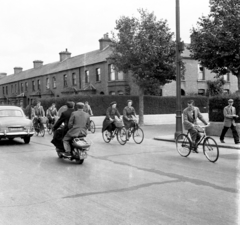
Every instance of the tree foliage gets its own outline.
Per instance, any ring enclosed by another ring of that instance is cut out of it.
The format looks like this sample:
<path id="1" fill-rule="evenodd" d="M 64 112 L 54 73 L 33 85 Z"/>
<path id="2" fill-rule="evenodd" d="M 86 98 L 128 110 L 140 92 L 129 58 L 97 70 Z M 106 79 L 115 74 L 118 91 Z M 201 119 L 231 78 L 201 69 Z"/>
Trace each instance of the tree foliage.
<path id="1" fill-rule="evenodd" d="M 207 83 L 208 87 L 207 91 L 207 95 L 212 96 L 214 96 L 222 94 L 224 90 L 223 87 L 224 84 L 226 83 L 222 77 L 221 78 L 212 80 L 208 80 Z"/>
<path id="2" fill-rule="evenodd" d="M 168 26 L 166 20 L 157 20 L 154 14 L 146 11 L 148 10 L 139 9 L 140 18 L 122 16 L 116 23 L 117 36 L 113 34 L 113 53 L 111 56 L 112 62 L 118 70 L 125 72 L 131 72 L 138 86 L 143 89 L 149 84 L 154 84 L 163 85 L 170 82 L 175 79 L 175 44 L 172 39 L 173 35 Z"/>
<path id="3" fill-rule="evenodd" d="M 192 28 L 191 35 L 191 43 L 190 47 L 191 55 L 194 59 L 198 60 L 202 65 L 210 70 L 215 73 L 219 76 L 226 74 L 230 72 L 238 78 L 238 89 L 240 89 L 240 0 L 210 0 L 210 12 L 208 16 L 202 16 L 199 20 L 196 28 Z"/>

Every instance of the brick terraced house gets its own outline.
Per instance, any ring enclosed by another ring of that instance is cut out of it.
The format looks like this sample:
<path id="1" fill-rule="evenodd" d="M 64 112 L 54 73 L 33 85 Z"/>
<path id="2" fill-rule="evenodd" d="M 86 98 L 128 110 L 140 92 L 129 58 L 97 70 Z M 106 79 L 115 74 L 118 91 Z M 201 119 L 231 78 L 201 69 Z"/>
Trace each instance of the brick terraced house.
<path id="1" fill-rule="evenodd" d="M 72 95 L 138 95 L 138 88 L 134 83 L 131 75 L 116 71 L 113 65 L 108 61 L 112 51 L 110 46 L 111 41 L 106 33 L 99 41 L 99 49 L 94 51 L 72 57 L 70 52 L 66 49 L 65 51 L 59 53 L 60 57 L 59 61 L 44 65 L 42 60 L 37 60 L 33 61 L 33 68 L 23 71 L 22 67 L 15 67 L 12 76 L 5 73 L 0 73 L 0 104 L 5 104 L 18 105 L 24 107 L 28 104 L 36 99 L 47 98 L 57 98 Z M 197 61 L 190 58 L 189 50 L 185 49 L 182 55 L 186 69 L 184 77 L 181 83 L 182 95 L 194 94 L 205 95 L 207 88 L 206 81 L 214 78 L 214 74 L 199 65 Z M 235 92 L 237 89 L 237 78 L 227 74 L 224 78 L 227 82 L 224 86 L 225 92 Z M 174 81 L 161 87 L 163 96 L 172 96 L 176 95 L 176 84 Z"/>

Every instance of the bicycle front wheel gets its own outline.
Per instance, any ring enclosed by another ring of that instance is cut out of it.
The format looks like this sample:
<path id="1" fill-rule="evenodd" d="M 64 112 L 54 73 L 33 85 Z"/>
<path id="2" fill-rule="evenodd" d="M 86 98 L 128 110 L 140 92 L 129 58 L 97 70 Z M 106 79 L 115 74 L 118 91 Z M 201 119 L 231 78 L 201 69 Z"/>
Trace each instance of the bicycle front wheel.
<path id="1" fill-rule="evenodd" d="M 216 162 L 218 160 L 219 156 L 219 150 L 218 146 L 216 142 L 213 138 L 209 137 L 205 138 L 205 139 L 203 143 L 203 152 L 207 159 L 211 162 Z"/>
<path id="2" fill-rule="evenodd" d="M 118 142 L 122 145 L 125 145 L 127 141 L 127 131 L 125 127 L 121 127 L 123 128 L 119 128 L 117 132 L 117 138 Z"/>
<path id="3" fill-rule="evenodd" d="M 189 138 L 186 134 L 179 134 L 176 139 L 176 148 L 178 152 L 181 156 L 186 157 L 191 153 L 191 142 Z"/>
<path id="4" fill-rule="evenodd" d="M 39 136 L 40 134 L 43 138 L 45 134 L 45 129 L 43 128 L 39 131 Z"/>
<path id="5" fill-rule="evenodd" d="M 107 143 L 109 143 L 111 140 L 111 134 L 108 130 L 104 130 L 106 131 L 102 132 L 102 136 L 104 141 Z"/>
<path id="6" fill-rule="evenodd" d="M 95 123 L 91 120 L 90 122 L 89 129 L 92 133 L 95 133 Z"/>
<path id="7" fill-rule="evenodd" d="M 136 144 L 141 144 L 144 138 L 144 134 L 143 130 L 139 127 L 138 126 L 135 130 L 134 128 L 133 135 L 133 140 L 134 140 Z"/>

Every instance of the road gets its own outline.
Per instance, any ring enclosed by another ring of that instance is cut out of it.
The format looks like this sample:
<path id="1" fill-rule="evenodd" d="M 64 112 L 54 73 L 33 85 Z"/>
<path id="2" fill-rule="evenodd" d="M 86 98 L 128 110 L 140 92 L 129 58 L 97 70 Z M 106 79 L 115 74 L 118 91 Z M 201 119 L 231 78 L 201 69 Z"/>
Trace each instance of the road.
<path id="1" fill-rule="evenodd" d="M 21 139 L 11 142 L 1 140 L 0 148 L 0 225 L 84 225 L 94 224 L 103 225 L 153 225 L 157 224 L 176 225 L 188 224 L 193 225 L 204 224 L 229 225 L 240 224 L 239 193 L 239 162 L 240 150 L 220 149 L 220 157 L 217 163 L 210 163 L 201 152 L 197 154 L 191 154 L 187 159 L 179 156 L 173 143 L 158 141 L 151 139 L 157 135 L 174 133 L 174 127 L 167 125 L 159 126 L 144 126 L 145 136 L 144 142 L 139 145 L 135 144 L 132 139 L 124 146 L 119 145 L 115 139 L 109 145 L 103 142 L 100 130 L 88 136 L 93 143 L 88 157 L 81 166 L 68 160 L 58 159 L 53 146 L 50 142 L 51 136 L 47 134 L 43 137 L 33 137 L 29 145 L 24 144 Z"/>

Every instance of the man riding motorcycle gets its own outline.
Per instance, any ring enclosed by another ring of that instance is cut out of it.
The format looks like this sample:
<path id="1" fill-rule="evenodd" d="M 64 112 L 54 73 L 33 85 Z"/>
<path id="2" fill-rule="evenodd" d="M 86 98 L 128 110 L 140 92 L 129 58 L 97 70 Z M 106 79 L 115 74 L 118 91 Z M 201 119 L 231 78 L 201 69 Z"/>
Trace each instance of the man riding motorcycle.
<path id="1" fill-rule="evenodd" d="M 90 117 L 89 114 L 84 112 L 83 109 L 84 105 L 82 102 L 78 102 L 76 105 L 77 107 L 77 111 L 75 111 L 72 113 L 68 123 L 68 127 L 69 129 L 63 139 L 63 144 L 65 151 L 64 155 L 66 156 L 70 156 L 71 154 L 71 147 L 69 142 L 75 137 L 82 137 L 87 136 L 87 129 L 89 126 L 90 121 Z"/>

